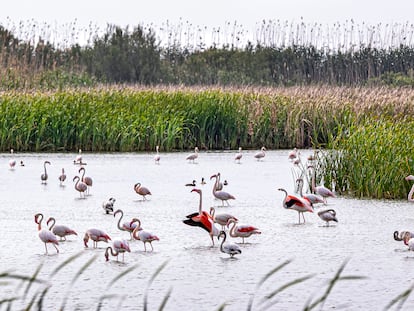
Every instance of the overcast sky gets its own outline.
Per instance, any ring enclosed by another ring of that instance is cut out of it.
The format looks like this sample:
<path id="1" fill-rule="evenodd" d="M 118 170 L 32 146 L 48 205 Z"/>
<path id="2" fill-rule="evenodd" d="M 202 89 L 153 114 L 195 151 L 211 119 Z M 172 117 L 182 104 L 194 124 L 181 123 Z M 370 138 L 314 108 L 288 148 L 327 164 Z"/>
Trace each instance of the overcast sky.
<path id="1" fill-rule="evenodd" d="M 21 21 L 34 20 L 40 23 L 46 23 L 51 25 L 73 23 L 76 19 L 76 26 L 85 27 L 90 23 L 103 28 L 108 24 L 114 24 L 120 26 L 152 25 L 160 26 L 167 21 L 173 24 L 177 24 L 181 21 L 191 23 L 191 25 L 212 28 L 221 27 L 227 22 L 236 22 L 249 32 L 254 30 L 262 20 L 300 22 L 302 17 L 305 23 L 315 23 L 331 24 L 352 19 L 357 23 L 375 24 L 382 23 L 399 23 L 414 22 L 414 0 L 266 0 L 210 0 L 206 1 L 186 0 L 74 0 L 67 1 L 50 0 L 4 0 L 0 9 L 0 24 L 7 27 L 11 24 L 17 25 Z"/>

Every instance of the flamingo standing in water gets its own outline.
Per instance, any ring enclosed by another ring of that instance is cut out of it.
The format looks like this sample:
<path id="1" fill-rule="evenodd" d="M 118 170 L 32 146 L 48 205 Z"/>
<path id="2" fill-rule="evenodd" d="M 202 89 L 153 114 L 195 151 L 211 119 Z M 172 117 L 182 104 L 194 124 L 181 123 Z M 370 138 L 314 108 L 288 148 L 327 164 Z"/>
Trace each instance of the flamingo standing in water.
<path id="1" fill-rule="evenodd" d="M 411 236 L 407 234 L 406 236 L 405 234 L 404 241 L 405 245 L 409 246 L 408 247 L 408 250 L 413 251 L 414 251 L 414 238 L 410 237 Z"/>
<path id="2" fill-rule="evenodd" d="M 38 226 L 38 235 L 40 239 L 45 245 L 46 254 L 48 254 L 47 246 L 47 242 L 53 245 L 59 254 L 59 250 L 57 246 L 59 243 L 57 238 L 51 231 L 44 229 L 41 228 L 41 224 L 44 217 L 42 213 L 39 213 L 35 214 L 34 219 L 35 222 Z"/>
<path id="3" fill-rule="evenodd" d="M 410 238 L 414 238 L 414 233 L 409 231 L 403 231 L 399 232 L 395 230 L 393 235 L 395 240 L 398 241 L 404 241 L 405 244 L 407 238 L 408 241 Z"/>
<path id="4" fill-rule="evenodd" d="M 304 182 L 302 178 L 298 178 L 296 181 L 297 183 L 300 196 L 307 200 L 311 203 L 312 207 L 314 204 L 321 203 L 325 203 L 324 199 L 320 196 L 312 193 L 307 193 L 303 194 L 303 186 Z"/>
<path id="5" fill-rule="evenodd" d="M 60 182 L 60 186 L 63 186 L 63 183 L 66 179 L 66 175 L 63 167 L 61 173 L 61 174 L 58 178 L 58 179 Z"/>
<path id="6" fill-rule="evenodd" d="M 82 151 L 80 148 L 78 151 L 78 154 L 73 162 L 75 163 L 73 164 L 83 164 L 82 159 Z"/>
<path id="7" fill-rule="evenodd" d="M 41 180 L 43 184 L 46 184 L 47 182 L 48 176 L 46 168 L 46 164 L 52 165 L 51 164 L 49 161 L 44 161 L 44 165 L 43 163 L 44 168 L 44 172 L 45 173 L 41 174 Z"/>
<path id="8" fill-rule="evenodd" d="M 224 206 L 224 201 L 226 202 L 228 206 L 230 205 L 228 202 L 228 200 L 233 199 L 235 199 L 235 197 L 227 192 L 223 191 L 217 191 L 216 188 L 218 184 L 220 181 L 220 173 L 218 173 L 211 176 L 210 179 L 215 178 L 216 180 L 214 185 L 213 186 L 213 191 L 212 189 L 213 195 L 214 197 L 222 201 L 222 205 Z"/>
<path id="9" fill-rule="evenodd" d="M 198 157 L 198 153 L 199 151 L 198 147 L 195 147 L 194 149 L 194 153 L 189 154 L 186 158 L 186 160 L 189 160 L 189 162 L 195 163 L 195 159 L 199 158 Z"/>
<path id="10" fill-rule="evenodd" d="M 251 225 L 242 224 L 238 224 L 238 222 L 234 219 L 229 219 L 227 225 L 228 228 L 232 223 L 232 227 L 230 228 L 230 232 L 229 232 L 231 237 L 240 237 L 242 238 L 242 242 L 244 245 L 244 239 L 249 237 L 252 235 L 257 234 L 261 234 L 261 232 L 258 228 Z"/>
<path id="11" fill-rule="evenodd" d="M 55 225 L 56 221 L 54 217 L 49 217 L 49 218 L 46 223 L 49 227 L 49 230 L 54 234 L 57 236 L 59 236 L 61 241 L 66 241 L 66 236 L 69 235 L 77 235 L 76 231 L 64 225 Z M 51 223 L 50 225 L 48 224 Z"/>
<path id="12" fill-rule="evenodd" d="M 413 193 L 414 195 L 414 183 L 410 190 L 408 194 L 408 201 L 413 202 L 414 202 Z M 413 175 L 409 175 L 404 179 L 407 181 L 412 181 L 414 180 L 414 176 Z"/>
<path id="13" fill-rule="evenodd" d="M 293 195 L 288 195 L 287 191 L 282 188 L 277 189 L 285 193 L 285 197 L 283 201 L 283 207 L 287 209 L 290 209 L 295 210 L 298 212 L 299 220 L 299 225 L 301 222 L 300 216 L 302 213 L 303 220 L 305 224 L 305 218 L 303 213 L 306 212 L 312 212 L 313 214 L 313 209 L 309 201 L 305 199 L 299 198 Z"/>
<path id="14" fill-rule="evenodd" d="M 14 169 L 14 168 L 16 165 L 16 159 L 12 158 L 12 159 L 9 160 L 9 163 L 10 169 Z M 14 155 L 14 150 L 12 149 L 11 148 L 10 152 L 13 158 Z"/>
<path id="15" fill-rule="evenodd" d="M 242 152 L 242 147 L 239 147 L 238 152 L 235 156 L 234 160 L 238 162 L 237 163 L 241 164 L 240 163 L 240 161 L 243 155 Z"/>
<path id="16" fill-rule="evenodd" d="M 237 221 L 238 219 L 234 216 L 230 214 L 226 213 L 220 213 L 216 214 L 215 212 L 215 208 L 214 207 L 210 207 L 210 214 L 213 219 L 214 222 L 222 226 L 222 229 L 224 229 L 227 224 L 229 219 L 234 219 Z"/>
<path id="17" fill-rule="evenodd" d="M 76 179 L 75 187 L 75 191 L 76 189 L 79 193 L 81 198 L 82 198 L 82 192 L 84 195 L 86 190 L 87 190 L 87 186 L 84 182 L 80 181 L 80 177 L 79 176 L 75 176 L 73 179 L 74 182 Z M 85 199 L 85 195 L 83 196 Z"/>
<path id="18" fill-rule="evenodd" d="M 159 164 L 160 162 L 159 146 L 157 144 L 156 149 L 156 155 L 154 157 L 155 164 Z"/>
<path id="19" fill-rule="evenodd" d="M 113 214 L 115 218 L 117 214 L 120 214 L 121 215 L 118 221 L 117 225 L 118 229 L 122 231 L 126 231 L 130 233 L 131 240 L 132 238 L 132 232 L 133 232 L 135 228 L 140 228 L 141 224 L 140 220 L 137 218 L 133 218 L 131 221 L 127 222 L 129 221 L 124 222 L 121 226 L 121 221 L 124 215 L 123 211 L 120 209 L 116 210 Z"/>
<path id="20" fill-rule="evenodd" d="M 289 152 L 288 157 L 289 160 L 294 161 L 297 157 L 298 159 L 299 153 L 299 152 L 297 148 L 294 148 L 293 150 Z"/>
<path id="21" fill-rule="evenodd" d="M 79 169 L 79 173 L 81 173 L 82 171 L 81 181 L 87 185 L 87 189 L 86 191 L 89 196 L 89 188 L 92 187 L 93 183 L 93 181 L 91 177 L 87 176 L 85 176 L 85 169 L 86 168 L 82 167 Z"/>
<path id="22" fill-rule="evenodd" d="M 197 226 L 202 228 L 208 232 L 210 236 L 213 245 L 214 247 L 214 242 L 213 238 L 214 236 L 218 236 L 219 232 L 218 228 L 214 225 L 214 222 L 211 216 L 208 212 L 202 210 L 202 193 L 201 189 L 194 189 L 190 192 L 195 192 L 199 194 L 200 199 L 199 200 L 199 211 L 186 216 L 187 219 L 183 220 L 183 224 L 184 223 L 191 226 Z"/>
<path id="23" fill-rule="evenodd" d="M 316 186 L 316 172 L 314 166 L 311 165 L 307 168 L 312 170 L 311 176 L 312 174 L 312 192 L 322 196 L 325 204 L 327 203 L 327 197 L 336 197 L 334 193 L 329 189 L 322 185 L 320 186 Z"/>
<path id="24" fill-rule="evenodd" d="M 159 241 L 159 240 L 158 236 L 148 231 L 144 230 L 138 226 L 133 230 L 132 235 L 134 239 L 142 241 L 144 244 L 144 250 L 146 253 L 146 243 L 149 243 L 151 247 L 152 252 L 153 251 L 153 247 L 152 242 L 155 241 Z M 132 221 L 131 224 L 132 226 Z"/>
<path id="25" fill-rule="evenodd" d="M 336 219 L 336 214 L 335 210 L 331 209 L 326 209 L 328 210 L 323 210 L 318 212 L 318 216 L 324 221 L 328 224 L 326 225 L 329 226 L 329 222 L 332 221 L 338 222 L 337 217 Z"/>
<path id="26" fill-rule="evenodd" d="M 84 244 L 87 249 L 88 247 L 88 242 L 90 238 L 93 242 L 93 247 L 96 248 L 97 248 L 97 243 L 101 241 L 108 243 L 108 240 L 111 240 L 110 236 L 108 235 L 103 231 L 99 229 L 93 228 L 87 230 L 84 236 Z"/>
<path id="27" fill-rule="evenodd" d="M 260 151 L 255 154 L 254 157 L 259 161 L 264 158 L 266 154 L 265 155 L 265 151 L 267 151 L 267 149 L 263 146 Z"/>
<path id="28" fill-rule="evenodd" d="M 135 192 L 143 197 L 143 200 L 147 200 L 146 197 L 148 195 L 152 195 L 152 194 L 149 189 L 141 185 L 141 183 L 136 183 L 134 186 L 134 188 Z"/>
<path id="29" fill-rule="evenodd" d="M 220 231 L 219 236 L 218 234 L 218 239 L 220 239 L 220 237 L 223 237 L 223 240 L 220 246 L 220 251 L 224 253 L 229 254 L 232 259 L 236 254 L 241 254 L 242 252 L 240 248 L 237 244 L 233 243 L 228 243 L 224 244 L 226 240 L 227 236 L 225 231 Z"/>
<path id="30" fill-rule="evenodd" d="M 116 256 L 118 262 L 118 256 L 121 252 L 123 256 L 122 261 L 124 261 L 124 256 L 125 252 L 130 252 L 130 250 L 129 243 L 125 240 L 121 239 L 117 239 L 113 241 L 112 246 L 107 247 L 105 253 L 106 262 L 107 261 L 109 261 L 109 252 L 110 252 L 112 256 Z"/>

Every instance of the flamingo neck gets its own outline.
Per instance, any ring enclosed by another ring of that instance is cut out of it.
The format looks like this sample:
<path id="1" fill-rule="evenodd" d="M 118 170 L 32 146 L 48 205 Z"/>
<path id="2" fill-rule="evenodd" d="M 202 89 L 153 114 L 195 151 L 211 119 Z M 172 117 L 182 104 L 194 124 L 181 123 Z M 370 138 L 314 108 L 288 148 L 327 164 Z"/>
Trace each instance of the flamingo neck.
<path id="1" fill-rule="evenodd" d="M 414 183 L 413 186 L 412 186 L 408 195 L 408 201 L 413 202 L 414 202 L 413 193 L 414 195 Z"/>
<path id="2" fill-rule="evenodd" d="M 223 241 L 221 243 L 220 248 L 221 252 L 224 252 L 223 246 L 226 240 L 226 234 L 224 231 L 219 235 L 223 235 Z"/>
<path id="3" fill-rule="evenodd" d="M 55 220 L 53 217 L 50 217 L 49 222 L 50 220 L 51 224 L 49 227 L 50 232 L 54 226 L 56 221 Z"/>
<path id="4" fill-rule="evenodd" d="M 236 223 L 235 221 L 231 221 L 229 222 L 233 225 L 232 226 L 230 229 L 229 233 L 231 237 L 236 237 L 235 232 L 234 234 Z"/>
<path id="5" fill-rule="evenodd" d="M 202 212 L 202 195 L 200 191 L 199 196 L 200 196 L 199 203 L 199 214 L 203 213 Z"/>
<path id="6" fill-rule="evenodd" d="M 125 229 L 121 227 L 121 221 L 123 217 L 123 212 L 120 210 L 116 213 L 120 213 L 121 215 L 121 216 L 118 221 L 118 224 L 117 225 L 119 230 L 124 231 L 125 231 Z"/>

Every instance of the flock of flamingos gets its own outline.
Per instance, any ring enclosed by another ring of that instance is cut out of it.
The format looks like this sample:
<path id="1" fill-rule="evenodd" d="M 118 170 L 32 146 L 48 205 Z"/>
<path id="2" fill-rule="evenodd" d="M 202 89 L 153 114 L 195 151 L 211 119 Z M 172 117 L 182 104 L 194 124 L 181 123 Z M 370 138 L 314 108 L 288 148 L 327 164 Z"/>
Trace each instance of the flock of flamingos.
<path id="1" fill-rule="evenodd" d="M 288 158 L 292 163 L 292 173 L 295 184 L 295 194 L 289 194 L 284 188 L 279 188 L 285 195 L 282 203 L 284 208 L 298 212 L 298 224 L 305 223 L 305 212 L 313 213 L 315 204 L 326 205 L 328 197 L 335 197 L 334 192 L 322 185 L 316 186 L 315 169 L 312 163 L 314 157 L 310 156 L 304 166 L 300 157 L 300 151 L 295 148 L 288 153 Z M 191 192 L 197 193 L 199 197 L 199 210 L 186 216 L 182 223 L 190 226 L 199 227 L 208 233 L 214 246 L 214 237 L 221 241 L 220 251 L 233 257 L 242 253 L 239 244 L 227 242 L 227 234 L 234 238 L 242 238 L 242 242 L 251 235 L 262 234 L 258 227 L 246 224 L 240 224 L 237 217 L 228 213 L 217 213 L 213 206 L 208 212 L 202 209 L 202 189 L 193 188 Z M 143 242 L 144 250 L 147 251 L 147 242 L 153 251 L 152 242 L 160 239 L 152 232 L 142 229 L 139 218 L 133 218 L 129 221 L 122 222 L 124 212 L 120 209 L 114 210 L 115 198 L 110 198 L 102 204 L 105 214 L 111 214 L 115 217 L 120 215 L 117 226 L 119 230 L 129 232 L 131 240 L 138 240 Z M 54 217 L 49 217 L 46 221 L 46 229 L 43 225 L 44 215 L 38 212 L 33 218 L 38 228 L 38 236 L 45 246 L 45 251 L 48 255 L 48 244 L 52 245 L 59 254 L 59 242 L 65 241 L 68 235 L 77 235 L 76 231 L 64 225 L 56 224 Z M 90 228 L 85 232 L 83 240 L 85 248 L 89 248 L 88 243 L 92 239 L 94 249 L 99 242 L 111 243 L 111 246 L 106 247 L 104 255 L 108 262 L 110 254 L 118 259 L 119 254 L 124 254 L 131 251 L 128 240 L 124 239 L 112 239 L 105 231 L 97 228 Z M 89 194 L 89 190 L 93 183 L 92 177 L 85 176 L 86 171 L 82 157 L 82 151 L 80 150 L 73 163 L 80 166 L 78 176 L 73 177 L 74 187 L 81 197 Z M 216 173 L 209 178 L 215 180 L 212 191 L 215 198 L 222 201 L 222 205 L 229 204 L 229 200 L 235 200 L 234 196 L 223 190 L 223 185 L 226 185 L 227 181 L 221 182 L 221 173 Z M 414 232 L 406 231 L 394 231 L 394 240 L 405 242 L 410 250 L 414 250 Z M 317 215 L 329 226 L 329 222 L 338 222 L 335 210 L 331 208 L 318 210 Z M 152 192 L 137 182 L 134 186 L 134 191 L 144 199 Z M 52 164 L 48 161 L 44 161 L 44 171 L 40 177 L 42 183 L 48 183 L 47 165 Z M 200 152 L 196 146 L 193 153 L 187 155 L 186 160 L 190 162 L 195 162 Z M 304 178 L 310 176 L 311 193 L 303 193 Z M 260 162 L 266 155 L 266 148 L 262 147 L 260 151 L 253 155 Z M 234 157 L 234 161 L 240 163 L 243 155 L 241 147 Z M 66 175 L 63 167 L 61 174 L 58 178 L 61 185 L 66 181 Z M 159 165 L 161 157 L 157 145 L 154 162 Z M 15 169 L 16 161 L 13 157 L 9 162 L 10 169 Z M 408 196 L 409 201 L 414 201 L 412 197 L 414 193 L 414 184 Z M 405 180 L 410 181 L 414 180 L 414 175 L 408 175 Z M 195 187 L 195 179 L 193 182 L 185 185 Z M 203 177 L 201 184 L 206 183 Z M 19 165 L 24 166 L 22 160 Z"/>

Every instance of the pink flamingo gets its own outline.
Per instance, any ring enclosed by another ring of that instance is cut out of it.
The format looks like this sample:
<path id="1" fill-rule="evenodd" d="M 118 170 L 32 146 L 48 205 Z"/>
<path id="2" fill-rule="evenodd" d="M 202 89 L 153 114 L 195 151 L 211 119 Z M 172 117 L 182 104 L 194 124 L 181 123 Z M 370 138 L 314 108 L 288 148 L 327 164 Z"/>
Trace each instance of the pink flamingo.
<path id="1" fill-rule="evenodd" d="M 408 250 L 410 251 L 414 251 L 414 238 L 410 237 L 411 236 L 407 234 L 407 235 L 404 236 L 404 244 L 408 246 Z"/>
<path id="2" fill-rule="evenodd" d="M 312 191 L 317 194 L 323 197 L 324 202 L 326 205 L 327 201 L 326 198 L 329 197 L 336 197 L 334 193 L 329 189 L 322 185 L 320 186 L 316 186 L 316 173 L 315 168 L 311 165 L 307 168 L 312 170 Z"/>
<path id="3" fill-rule="evenodd" d="M 159 241 L 159 240 L 158 236 L 157 236 L 152 233 L 148 231 L 144 230 L 138 226 L 137 225 L 133 231 L 132 235 L 134 239 L 142 241 L 144 244 L 144 250 L 146 253 L 146 243 L 149 243 L 151 247 L 152 252 L 153 251 L 153 247 L 152 242 L 155 241 Z M 132 226 L 132 221 L 131 224 Z"/>
<path id="4" fill-rule="evenodd" d="M 190 163 L 191 160 L 194 164 L 195 163 L 195 159 L 199 158 L 198 157 L 198 153 L 199 151 L 198 147 L 195 147 L 194 149 L 194 153 L 189 154 L 186 158 L 187 161 L 188 159 Z"/>
<path id="5" fill-rule="evenodd" d="M 267 151 L 267 149 L 263 146 L 260 151 L 255 154 L 254 157 L 259 161 L 264 158 L 266 154 L 265 155 L 265 151 Z"/>
<path id="6" fill-rule="evenodd" d="M 48 176 L 46 168 L 46 164 L 52 165 L 51 164 L 49 161 L 44 161 L 44 172 L 45 173 L 41 174 L 41 180 L 43 184 L 46 184 L 47 182 Z"/>
<path id="7" fill-rule="evenodd" d="M 104 241 L 102 242 L 108 243 L 108 240 L 111 240 L 110 236 L 108 235 L 103 231 L 99 229 L 92 228 L 87 230 L 84 236 L 84 244 L 87 249 L 88 247 L 88 242 L 90 238 L 93 242 L 93 247 L 96 248 L 97 248 L 97 243 L 100 241 Z"/>
<path id="8" fill-rule="evenodd" d="M 154 160 L 156 164 L 159 164 L 160 162 L 160 160 L 159 147 L 157 144 L 156 149 L 156 155 L 154 156 Z"/>
<path id="9" fill-rule="evenodd" d="M 74 182 L 76 179 L 75 187 L 75 191 L 76 189 L 79 193 L 81 198 L 82 198 L 82 193 L 84 194 L 87 189 L 87 185 L 84 182 L 80 181 L 80 177 L 79 176 L 75 176 L 73 179 Z M 85 198 L 85 194 L 83 197 Z"/>
<path id="10" fill-rule="evenodd" d="M 222 205 L 224 206 L 224 201 L 226 202 L 228 206 L 230 205 L 228 202 L 228 200 L 233 199 L 235 199 L 235 197 L 227 192 L 223 191 L 217 191 L 216 188 L 220 180 L 220 173 L 218 173 L 211 176 L 210 179 L 215 178 L 216 180 L 212 190 L 214 197 L 222 201 Z"/>
<path id="11" fill-rule="evenodd" d="M 208 232 L 210 236 L 213 245 L 214 247 L 214 242 L 213 238 L 214 236 L 218 236 L 219 232 L 218 228 L 214 225 L 214 222 L 211 216 L 208 212 L 202 210 L 202 193 L 201 189 L 194 189 L 190 192 L 195 192 L 199 194 L 200 199 L 199 200 L 199 211 L 186 216 L 187 219 L 183 220 L 183 224 L 184 223 L 191 226 L 197 226 L 202 228 Z"/>
<path id="12" fill-rule="evenodd" d="M 85 176 L 85 169 L 86 168 L 82 167 L 79 169 L 79 173 L 83 172 L 81 177 L 81 181 L 87 185 L 87 189 L 86 191 L 88 195 L 89 193 L 89 188 L 92 187 L 93 183 L 93 181 L 91 177 L 87 176 Z"/>
<path id="13" fill-rule="evenodd" d="M 287 191 L 282 188 L 277 189 L 284 192 L 285 193 L 285 197 L 283 201 L 283 207 L 287 209 L 297 210 L 299 217 L 299 225 L 300 223 L 300 216 L 302 213 L 303 220 L 305 224 L 305 218 L 303 213 L 306 212 L 312 212 L 313 214 L 313 209 L 309 201 L 292 195 L 288 195 Z"/>
<path id="14" fill-rule="evenodd" d="M 234 216 L 230 214 L 226 213 L 220 213 L 216 214 L 215 212 L 215 208 L 214 207 L 210 207 L 210 214 L 214 222 L 222 226 L 222 229 L 224 229 L 227 224 L 229 219 L 234 219 L 237 221 L 238 219 Z"/>
<path id="15" fill-rule="evenodd" d="M 152 195 L 152 194 L 149 189 L 143 186 L 141 186 L 141 183 L 136 183 L 134 186 L 134 188 L 135 192 L 143 197 L 143 200 L 147 200 L 146 197 L 148 195 Z"/>
<path id="16" fill-rule="evenodd" d="M 132 221 L 128 222 L 128 221 L 123 223 L 121 227 L 121 221 L 124 215 L 123 211 L 120 209 L 116 210 L 113 214 L 115 218 L 117 214 L 121 214 L 117 224 L 118 229 L 122 231 L 126 231 L 130 233 L 131 238 L 132 240 L 132 232 L 133 232 L 135 228 L 140 228 L 141 224 L 140 220 L 137 218 L 133 218 Z"/>
<path id="17" fill-rule="evenodd" d="M 414 183 L 410 190 L 408 194 L 408 201 L 413 202 L 414 202 L 413 193 L 414 195 Z M 412 181 L 414 180 L 414 176 L 413 175 L 409 175 L 404 179 L 407 181 Z"/>
<path id="18" fill-rule="evenodd" d="M 41 228 L 41 224 L 44 217 L 42 213 L 39 213 L 35 214 L 34 219 L 35 222 L 38 226 L 38 235 L 40 239 L 45 245 L 46 254 L 48 254 L 47 246 L 47 242 L 53 245 L 58 253 L 59 253 L 59 248 L 58 250 L 57 245 L 59 245 L 58 239 L 57 238 L 51 231 L 44 229 Z"/>
<path id="19" fill-rule="evenodd" d="M 293 150 L 289 152 L 288 157 L 289 160 L 293 161 L 297 158 L 298 158 L 299 153 L 297 148 L 294 148 Z"/>
<path id="20" fill-rule="evenodd" d="M 242 152 L 242 147 L 239 147 L 238 152 L 235 156 L 235 161 L 240 164 L 240 161 L 243 155 Z"/>
<path id="21" fill-rule="evenodd" d="M 399 231 L 394 231 L 394 239 L 397 241 L 404 241 L 405 244 L 407 238 L 408 241 L 410 238 L 414 238 L 414 233 L 409 231 L 405 231 L 397 232 Z"/>
<path id="22" fill-rule="evenodd" d="M 332 221 L 338 222 L 337 217 L 336 219 L 336 214 L 335 210 L 331 209 L 327 209 L 329 210 L 323 210 L 318 212 L 318 216 L 324 221 L 328 224 L 326 225 L 329 226 L 329 222 Z"/>
<path id="23" fill-rule="evenodd" d="M 220 246 L 220 251 L 224 253 L 229 254 L 232 259 L 236 254 L 241 254 L 242 252 L 240 248 L 237 244 L 233 243 L 228 243 L 224 244 L 226 240 L 227 236 L 225 231 L 220 231 L 219 236 L 218 234 L 218 239 L 223 236 L 223 240 Z"/>
<path id="24" fill-rule="evenodd" d="M 76 157 L 74 161 L 74 163 L 79 164 L 83 163 L 82 162 L 82 151 L 80 148 L 78 151 L 78 155 Z"/>
<path id="25" fill-rule="evenodd" d="M 60 182 L 60 186 L 62 186 L 64 181 L 65 181 L 67 176 L 66 175 L 63 167 L 61 173 L 61 174 L 58 178 L 58 179 Z"/>
<path id="26" fill-rule="evenodd" d="M 9 160 L 9 163 L 10 169 L 14 169 L 14 168 L 16 164 L 16 160 L 13 158 Z M 12 148 L 10 151 L 12 156 L 13 156 L 14 152 L 14 151 Z"/>
<path id="27" fill-rule="evenodd" d="M 234 219 L 229 219 L 227 226 L 228 228 L 232 223 L 232 226 L 229 233 L 231 237 L 241 237 L 242 239 L 242 243 L 244 243 L 244 239 L 254 234 L 261 234 L 261 232 L 258 228 L 251 225 L 242 224 L 238 224 L 238 222 Z"/>
<path id="28" fill-rule="evenodd" d="M 309 201 L 313 207 L 313 204 L 321 203 L 325 203 L 324 199 L 320 196 L 312 193 L 307 193 L 303 194 L 303 184 L 304 182 L 302 178 L 298 178 L 296 181 L 298 185 L 298 188 L 300 196 Z"/>
<path id="29" fill-rule="evenodd" d="M 125 240 L 121 239 L 117 239 L 113 241 L 112 246 L 113 247 L 110 246 L 106 248 L 105 255 L 106 261 L 109 261 L 109 251 L 110 251 L 112 256 L 116 256 L 118 262 L 118 256 L 121 252 L 123 256 L 122 261 L 124 261 L 124 256 L 125 252 L 130 252 L 130 250 L 129 243 Z"/>
<path id="30" fill-rule="evenodd" d="M 77 235 L 77 233 L 72 229 L 64 225 L 55 225 L 56 220 L 55 219 L 54 217 L 49 217 L 49 218 L 47 221 L 47 225 L 49 226 L 49 230 L 53 232 L 56 236 L 59 236 L 61 241 L 63 240 L 66 241 L 66 236 L 69 235 Z M 50 221 L 52 223 L 49 225 Z"/>

